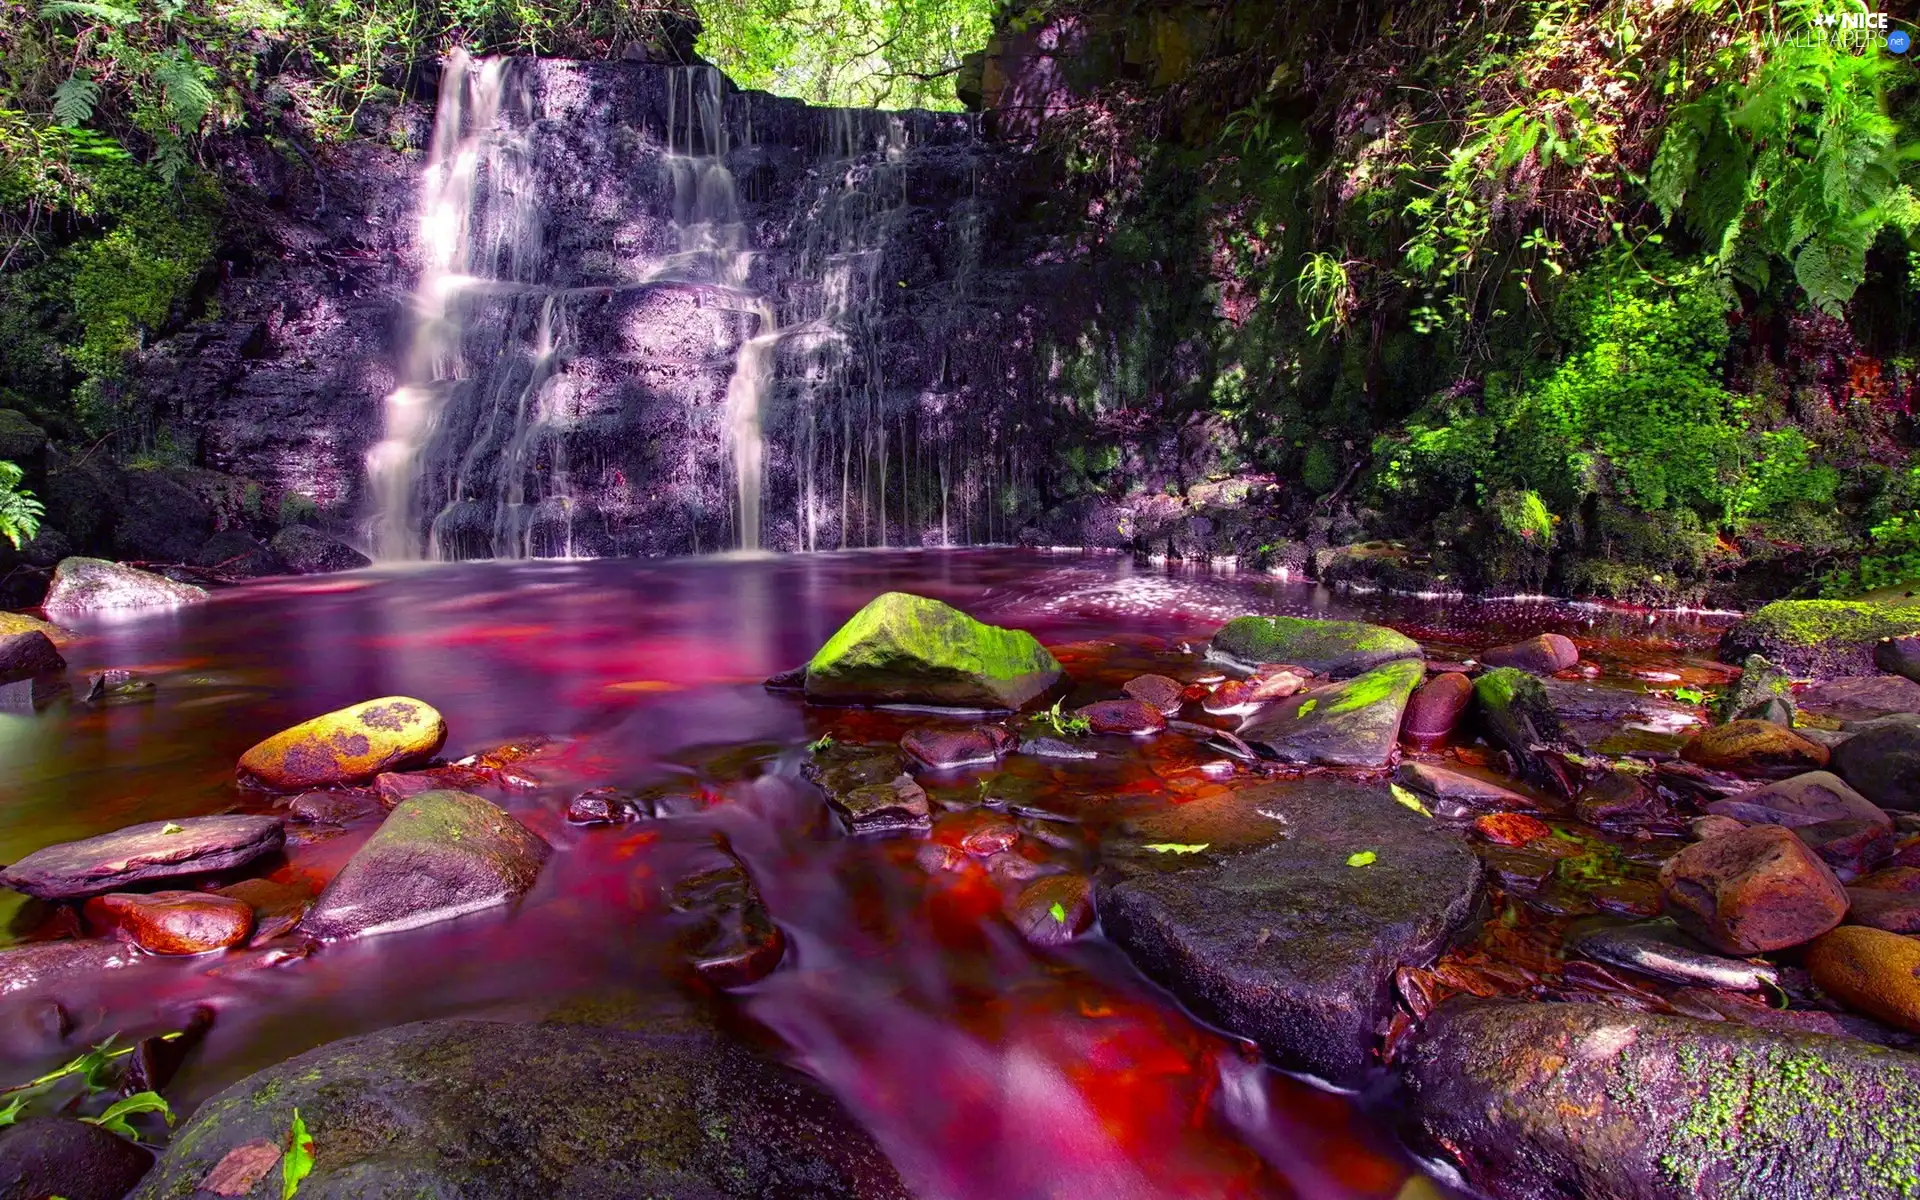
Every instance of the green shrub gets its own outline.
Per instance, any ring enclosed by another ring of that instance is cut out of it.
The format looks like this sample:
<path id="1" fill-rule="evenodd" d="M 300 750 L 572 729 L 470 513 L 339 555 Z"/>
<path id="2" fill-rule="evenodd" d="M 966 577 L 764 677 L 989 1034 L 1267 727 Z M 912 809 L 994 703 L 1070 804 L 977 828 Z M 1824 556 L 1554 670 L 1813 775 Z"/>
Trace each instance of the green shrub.
<path id="1" fill-rule="evenodd" d="M 1300 483 L 1310 493 L 1317 496 L 1331 492 L 1339 482 L 1339 464 L 1331 447 L 1325 441 L 1316 441 L 1307 448 L 1300 469 Z"/>

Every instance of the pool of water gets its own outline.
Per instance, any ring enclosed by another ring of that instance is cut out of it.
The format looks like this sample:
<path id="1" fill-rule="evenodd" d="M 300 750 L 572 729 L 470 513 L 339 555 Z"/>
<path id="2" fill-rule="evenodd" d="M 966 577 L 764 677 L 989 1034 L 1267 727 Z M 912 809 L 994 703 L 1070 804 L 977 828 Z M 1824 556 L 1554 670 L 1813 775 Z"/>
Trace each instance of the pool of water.
<path id="1" fill-rule="evenodd" d="M 1417 1173 L 1369 1097 L 1337 1095 L 1263 1065 L 1247 1046 L 1194 1020 L 1096 934 L 1059 951 L 1030 948 L 1002 916 L 1000 893 L 981 875 L 930 882 L 909 839 L 855 841 L 836 831 L 798 770 L 806 745 L 821 736 L 889 740 L 927 717 L 813 708 L 762 688 L 764 677 L 803 661 L 852 612 L 886 589 L 929 594 L 1056 646 L 1075 684 L 1068 706 L 1111 697 L 1137 672 L 1199 673 L 1187 646 L 1242 612 L 1358 617 L 1393 624 L 1445 657 L 1542 631 L 1566 632 L 1613 682 L 1706 677 L 1722 618 L 1528 601 L 1469 602 L 1342 594 L 1262 576 L 1184 572 L 1108 555 L 958 549 L 702 560 L 477 563 L 260 582 L 177 612 L 77 621 L 69 674 L 124 668 L 155 684 L 152 691 L 104 705 L 58 701 L 37 714 L 0 713 L 0 860 L 137 822 L 273 807 L 272 798 L 236 789 L 233 763 L 257 739 L 321 712 L 382 694 L 416 695 L 446 715 L 449 759 L 534 735 L 551 742 L 518 769 L 524 785 L 487 792 L 557 848 L 536 890 L 516 908 L 296 954 L 288 946 L 142 964 L 61 995 L 74 1029 L 58 1044 L 13 1001 L 0 1001 L 0 1073 L 22 1079 L 87 1043 L 177 1026 L 196 1004 L 218 1017 L 169 1093 L 183 1110 L 248 1072 L 340 1036 L 437 1015 L 539 1015 L 611 1002 L 703 1007 L 826 1084 L 866 1126 L 920 1194 L 933 1197 L 1397 1196 Z M 1088 870 L 1105 828 L 1221 787 L 1201 766 L 1219 756 L 1190 738 L 1114 739 L 1094 764 L 1015 758 L 983 774 L 946 776 L 928 788 L 940 809 L 935 838 L 961 837 L 983 779 L 1054 815 L 1046 852 Z M 748 867 L 789 946 L 780 970 L 744 990 L 709 995 L 678 970 L 670 887 L 710 856 L 721 833 Z M 566 801 L 588 786 L 691 783 L 709 798 L 705 813 L 671 821 L 583 829 L 565 822 Z M 272 878 L 318 888 L 372 831 L 372 820 L 339 828 L 295 826 Z M 75 933 L 74 914 L 0 892 L 0 945 Z"/>

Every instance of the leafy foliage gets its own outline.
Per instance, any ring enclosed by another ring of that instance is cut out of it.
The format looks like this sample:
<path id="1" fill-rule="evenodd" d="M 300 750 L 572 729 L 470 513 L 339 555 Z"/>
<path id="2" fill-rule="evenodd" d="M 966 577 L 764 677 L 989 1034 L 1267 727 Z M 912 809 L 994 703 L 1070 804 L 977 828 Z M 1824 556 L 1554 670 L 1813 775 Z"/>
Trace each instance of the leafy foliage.
<path id="1" fill-rule="evenodd" d="M 134 1140 L 140 1140 L 140 1133 L 127 1119 L 132 1116 L 148 1113 L 160 1113 L 169 1127 L 174 1120 L 170 1105 L 157 1093 L 149 1090 L 132 1094 L 115 1102 L 98 1116 L 80 1118 L 85 1122 L 99 1126 L 110 1132 Z"/>
<path id="2" fill-rule="evenodd" d="M 285 1151 L 282 1157 L 282 1200 L 293 1200 L 301 1184 L 314 1169 L 314 1142 L 297 1107 L 293 1113 Z"/>
<path id="3" fill-rule="evenodd" d="M 17 549 L 37 534 L 44 509 L 41 503 L 28 491 L 20 487 L 23 477 L 22 469 L 12 462 L 0 461 L 0 537 L 4 537 Z"/>
<path id="4" fill-rule="evenodd" d="M 954 85 L 965 54 L 986 45 L 995 7 L 993 0 L 699 0 L 696 6 L 703 27 L 698 49 L 742 85 L 801 98 L 815 103 L 852 106 L 959 108 Z"/>

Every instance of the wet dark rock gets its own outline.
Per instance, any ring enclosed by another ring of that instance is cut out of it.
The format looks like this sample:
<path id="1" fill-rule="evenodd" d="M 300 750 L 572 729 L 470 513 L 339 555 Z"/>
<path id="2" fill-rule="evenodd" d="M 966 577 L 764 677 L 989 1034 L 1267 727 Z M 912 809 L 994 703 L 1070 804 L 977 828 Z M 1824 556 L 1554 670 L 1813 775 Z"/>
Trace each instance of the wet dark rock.
<path id="1" fill-rule="evenodd" d="M 807 667 L 802 665 L 780 672 L 766 679 L 763 685 L 767 690 L 775 692 L 803 692 L 805 688 Z"/>
<path id="2" fill-rule="evenodd" d="M 181 1028 L 167 1034 L 140 1038 L 127 1061 L 125 1088 L 130 1094 L 142 1091 L 161 1091 L 167 1087 L 190 1054 L 200 1046 L 215 1020 L 215 1009 L 202 1004 L 195 1007 Z"/>
<path id="3" fill-rule="evenodd" d="M 365 789 L 355 788 L 306 792 L 292 797 L 287 803 L 288 819 L 294 822 L 316 824 L 346 824 L 382 812 L 382 806 L 378 794 Z"/>
<path id="4" fill-rule="evenodd" d="M 1461 838 L 1397 803 L 1385 786 L 1316 777 L 1250 788 L 1220 799 L 1184 805 L 1140 823 L 1141 853 L 1112 857 L 1099 885 L 1099 909 L 1106 931 L 1148 974 L 1168 984 L 1184 1002 L 1285 1061 L 1336 1081 L 1352 1081 L 1369 1066 L 1377 1030 L 1392 1008 L 1392 979 L 1398 967 L 1429 963 L 1470 919 L 1479 895 L 1480 864 Z M 1208 847 L 1195 854 L 1146 852 L 1143 846 L 1168 843 Z"/>
<path id="5" fill-rule="evenodd" d="M 1167 719 L 1158 708 L 1136 699 L 1102 701 L 1087 705 L 1077 710 L 1076 715 L 1086 719 L 1095 733 L 1140 736 L 1159 732 L 1167 728 Z"/>
<path id="6" fill-rule="evenodd" d="M 125 938 L 149 953 L 161 955 L 196 955 L 226 949 L 244 942 L 253 928 L 253 909 L 243 901 L 210 893 L 179 891 L 161 891 L 150 893 L 111 893 L 88 901 L 89 916 L 99 913 Z"/>
<path id="7" fill-rule="evenodd" d="M 730 851 L 719 851 L 724 862 L 684 879 L 673 889 L 672 908 L 695 917 L 694 927 L 679 941 L 693 972 L 710 986 L 720 988 L 741 987 L 765 977 L 777 967 L 785 951 L 784 936 L 771 917 L 746 868 Z"/>
<path id="8" fill-rule="evenodd" d="M 1020 752 L 1031 756 L 1070 761 L 1084 761 L 1097 759 L 1100 755 L 1096 751 L 1055 738 L 1042 736 L 1028 739 L 1021 743 Z"/>
<path id="9" fill-rule="evenodd" d="M 1579 651 L 1570 639 L 1558 634 L 1543 634 L 1517 643 L 1495 647 L 1482 653 L 1479 658 L 1486 666 L 1494 668 L 1514 668 L 1541 675 L 1550 675 L 1573 666 L 1579 661 Z"/>
<path id="10" fill-rule="evenodd" d="M 1791 676 L 1781 671 L 1761 655 L 1755 654 L 1745 658 L 1740 676 L 1727 686 L 1719 699 L 1715 718 L 1723 722 L 1741 719 L 1761 719 L 1791 726 L 1795 707 Z"/>
<path id="11" fill-rule="evenodd" d="M 990 877 L 997 883 L 1004 885 L 1023 884 L 1050 874 L 1058 873 L 1062 868 L 1033 860 L 1017 852 L 1009 850 L 994 854 L 987 858 L 985 865 Z"/>
<path id="12" fill-rule="evenodd" d="M 1747 823 L 1772 824 L 1795 827 L 1843 819 L 1872 821 L 1891 830 L 1892 820 L 1886 813 L 1829 771 L 1815 771 L 1803 773 L 1727 800 L 1714 801 L 1705 807 L 1708 813 L 1732 817 Z"/>
<path id="13" fill-rule="evenodd" d="M 1807 949 L 1804 960 L 1814 983 L 1826 993 L 1856 1011 L 1910 1032 L 1920 1032 L 1920 939 L 1861 925 L 1845 925 L 1822 936 Z"/>
<path id="14" fill-rule="evenodd" d="M 1276 702 L 1244 723 L 1237 734 L 1261 753 L 1284 762 L 1353 767 L 1383 767 L 1392 759 L 1404 709 L 1425 672 L 1419 660 L 1401 659 L 1339 683 L 1327 685 Z"/>
<path id="15" fill-rule="evenodd" d="M 29 679 L 64 669 L 66 663 L 51 640 L 43 632 L 27 631 L 15 634 L 0 634 L 0 684 Z"/>
<path id="16" fill-rule="evenodd" d="M 1664 820 L 1668 817 L 1667 807 L 1658 794 L 1638 777 L 1626 771 L 1608 771 L 1586 784 L 1574 798 L 1575 811 L 1580 820 L 1605 828 L 1630 828 Z"/>
<path id="17" fill-rule="evenodd" d="M 225 530 L 213 534 L 190 559 L 191 564 L 228 578 L 247 579 L 286 574 L 289 569 L 285 560 L 269 546 L 241 530 Z"/>
<path id="18" fill-rule="evenodd" d="M 914 729 L 901 738 L 901 747 L 912 758 L 931 769 L 944 769 L 976 765 L 990 765 L 1012 749 L 1016 739 L 1012 733 L 999 726 L 985 725 L 966 730 Z"/>
<path id="19" fill-rule="evenodd" d="M 178 583 L 161 576 L 105 560 L 72 556 L 59 564 L 43 606 L 48 613 L 68 616 L 108 610 L 177 606 L 206 600 L 209 594 L 199 587 Z"/>
<path id="20" fill-rule="evenodd" d="M 807 666 L 806 694 L 809 701 L 828 704 L 879 704 L 900 703 L 1018 709 L 1052 689 L 1062 676 L 1059 663 L 1029 633 L 987 625 L 938 600 L 897 592 L 882 594 L 854 615 L 818 652 Z"/>
<path id="21" fill-rule="evenodd" d="M 1829 868 L 1787 828 L 1764 825 L 1689 846 L 1674 855 L 1661 869 L 1660 880 L 1668 911 L 1683 928 L 1717 950 L 1734 955 L 1748 955 L 1802 944 L 1839 924 L 1848 909 L 1846 893 Z"/>
<path id="22" fill-rule="evenodd" d="M 1832 770 L 1861 794 L 1883 809 L 1910 811 L 1920 810 L 1920 715 L 1893 715 L 1854 726 L 1851 736 L 1832 751 Z"/>
<path id="23" fill-rule="evenodd" d="M 1482 852 L 1482 859 L 1489 872 L 1504 888 L 1526 890 L 1541 885 L 1553 876 L 1558 861 L 1544 854 L 1523 849 L 1495 846 Z"/>
<path id="24" fill-rule="evenodd" d="M 1778 983 L 1778 971 L 1771 966 L 1719 955 L 1681 930 L 1670 918 L 1623 926 L 1599 926 L 1571 940 L 1570 949 L 1591 958 L 1678 983 L 1755 991 L 1764 985 Z"/>
<path id="25" fill-rule="evenodd" d="M 551 848 L 502 809 L 478 797 L 458 792 L 437 790 L 403 801 L 324 889 L 299 928 L 315 938 L 334 939 L 404 930 L 509 903 L 533 887 Z"/>
<path id="26" fill-rule="evenodd" d="M 279 819 L 265 816 L 218 816 L 139 824 L 116 832 L 38 850 L 0 873 L 0 885 L 45 899 L 79 898 L 119 890 L 134 883 L 207 874 L 241 866 L 280 849 L 285 838 Z"/>
<path id="27" fill-rule="evenodd" d="M 181 1129 L 135 1199 L 164 1200 L 189 1195 L 232 1151 L 258 1141 L 282 1144 L 296 1107 L 317 1148 L 314 1172 L 300 1185 L 302 1197 L 432 1195 L 477 1200 L 612 1196 L 890 1198 L 907 1195 L 895 1173 L 868 1137 L 818 1085 L 710 1032 L 661 1029 L 632 1032 L 565 1026 L 446 1020 L 407 1025 L 321 1047 L 243 1080 L 205 1103 Z M 278 1176 L 266 1183 L 279 1195 Z"/>
<path id="28" fill-rule="evenodd" d="M 332 573 L 360 569 L 371 565 L 371 559 L 359 551 L 311 527 L 303 525 L 290 525 L 276 533 L 269 544 L 271 552 L 283 562 L 291 573 L 301 575 Z"/>
<path id="29" fill-rule="evenodd" d="M 1314 673 L 1339 679 L 1350 678 L 1401 659 L 1420 659 L 1423 653 L 1416 642 L 1389 628 L 1358 622 L 1286 617 L 1244 616 L 1231 621 L 1210 640 L 1209 655 L 1249 669 L 1259 664 L 1295 664 Z"/>
<path id="30" fill-rule="evenodd" d="M 64 1200 L 123 1200 L 155 1163 L 152 1152 L 126 1139 L 72 1117 L 27 1117 L 10 1128 L 0 1129 L 0 1197 L 4 1200 L 43 1200 L 47 1197 L 60 1197 Z"/>
<path id="31" fill-rule="evenodd" d="M 1150 705 L 1168 717 L 1177 716 L 1184 704 L 1185 685 L 1165 675 L 1147 674 L 1133 678 L 1122 686 L 1122 690 L 1128 697 Z"/>
<path id="32" fill-rule="evenodd" d="M 1863 601 L 1814 601 L 1775 601 L 1750 614 L 1722 635 L 1718 655 L 1722 662 L 1742 662 L 1749 654 L 1759 654 L 1796 677 L 1821 679 L 1873 674 L 1873 656 L 1882 638 L 1906 636 L 1920 631 L 1920 606 L 1882 604 Z"/>
<path id="33" fill-rule="evenodd" d="M 1903 934 L 1920 933 L 1920 868 L 1894 867 L 1875 872 L 1859 879 L 1847 888 L 1850 904 L 1847 922 Z"/>
<path id="34" fill-rule="evenodd" d="M 926 831 L 931 828 L 931 809 L 925 792 L 907 771 L 907 759 L 896 750 L 835 743 L 802 764 L 802 775 L 822 788 L 829 806 L 845 820 L 851 832 L 858 834 Z"/>
<path id="35" fill-rule="evenodd" d="M 1053 874 L 1041 878 L 1022 889 L 1009 905 L 1009 915 L 1014 925 L 1031 944 L 1050 947 L 1067 944 L 1091 927 L 1094 917 L 1093 884 L 1085 876 L 1074 874 Z"/>
<path id="36" fill-rule="evenodd" d="M 1847 881 L 1874 870 L 1892 859 L 1895 841 L 1889 828 L 1878 821 L 1847 818 L 1794 827 L 1793 833 L 1835 871 L 1837 877 Z"/>
<path id="37" fill-rule="evenodd" d="M 1406 1057 L 1409 1106 L 1417 1143 L 1458 1166 L 1470 1188 L 1500 1200 L 1542 1200 L 1573 1196 L 1649 1200 L 1820 1200 L 1827 1197 L 1891 1200 L 1902 1195 L 1920 1159 L 1905 1112 L 1920 1100 L 1920 1058 L 1841 1038 L 1769 1032 L 1742 1024 L 1628 1011 L 1600 1004 L 1455 1000 L 1439 1007 Z"/>
<path id="38" fill-rule="evenodd" d="M 1401 738 L 1420 750 L 1431 750 L 1444 745 L 1464 715 L 1471 701 L 1473 692 L 1471 679 L 1462 672 L 1449 671 L 1430 676 L 1415 691 L 1409 701 L 1401 729 Z"/>
<path id="39" fill-rule="evenodd" d="M 1830 755 L 1826 747 L 1813 742 L 1794 731 L 1768 721 L 1745 719 L 1703 729 L 1681 749 L 1684 760 L 1712 769 L 1762 776 L 1788 776 L 1827 767 Z"/>
<path id="40" fill-rule="evenodd" d="M 1473 775 L 1426 763 L 1402 762 L 1395 777 L 1401 784 L 1438 799 L 1454 802 L 1470 809 L 1523 812 L 1537 812 L 1541 807 L 1537 801 L 1521 793 Z"/>
<path id="41" fill-rule="evenodd" d="M 102 939 L 37 942 L 0 950 L 0 997 L 21 993 L 40 993 L 50 991 L 72 982 L 91 984 L 98 973 L 126 968 L 139 960 L 132 949 L 116 941 Z"/>
<path id="42" fill-rule="evenodd" d="M 312 905 L 314 894 L 308 887 L 298 883 L 281 883 L 266 879 L 248 879 L 217 889 L 215 894 L 242 902 L 250 908 L 253 919 L 253 931 L 247 944 L 256 947 L 293 932 Z"/>
<path id="43" fill-rule="evenodd" d="M 1907 635 L 1898 637 L 1885 638 L 1875 644 L 1873 652 L 1873 664 L 1881 671 L 1900 676 L 1920 683 L 1920 635 Z"/>
<path id="44" fill-rule="evenodd" d="M 1920 712 L 1920 684 L 1898 675 L 1888 675 L 1844 677 L 1810 684 L 1795 695 L 1797 708 L 1807 713 L 1843 722 L 1861 722 L 1891 715 Z"/>
<path id="45" fill-rule="evenodd" d="M 1478 721 L 1489 742 L 1511 754 L 1520 774 L 1532 782 L 1564 792 L 1571 789 L 1564 774 L 1546 753 L 1561 742 L 1562 732 L 1559 717 L 1540 678 L 1514 668 L 1498 668 L 1482 674 L 1473 682 Z"/>
<path id="46" fill-rule="evenodd" d="M 640 812 L 632 797 L 622 789 L 608 786 L 590 789 L 574 797 L 568 804 L 566 815 L 568 821 L 577 824 L 608 824 L 639 819 Z"/>

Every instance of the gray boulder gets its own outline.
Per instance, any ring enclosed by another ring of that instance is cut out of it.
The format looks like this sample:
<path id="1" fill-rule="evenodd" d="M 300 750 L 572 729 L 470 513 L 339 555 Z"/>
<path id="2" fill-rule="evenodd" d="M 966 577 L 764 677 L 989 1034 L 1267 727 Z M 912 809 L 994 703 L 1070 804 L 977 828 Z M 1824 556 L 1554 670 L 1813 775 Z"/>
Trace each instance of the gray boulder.
<path id="1" fill-rule="evenodd" d="M 1920 715 L 1904 714 L 1880 718 L 1851 727 L 1852 735 L 1833 749 L 1830 764 L 1834 772 L 1875 805 L 1885 809 L 1920 811 Z"/>
<path id="2" fill-rule="evenodd" d="M 359 569 L 371 565 L 371 559 L 357 550 L 313 528 L 302 525 L 290 525 L 276 533 L 269 544 L 271 550 L 295 574 L 323 574 Z"/>
<path id="3" fill-rule="evenodd" d="M 0 1132 L 0 1200 L 36 1200 L 55 1195 L 66 1200 L 122 1200 L 155 1162 L 152 1152 L 122 1137 L 72 1117 L 30 1117 Z"/>
<path id="4" fill-rule="evenodd" d="M 49 614 L 74 615 L 98 611 L 143 608 L 173 607 L 207 600 L 208 594 L 204 589 L 106 560 L 76 556 L 60 561 L 43 606 Z"/>

